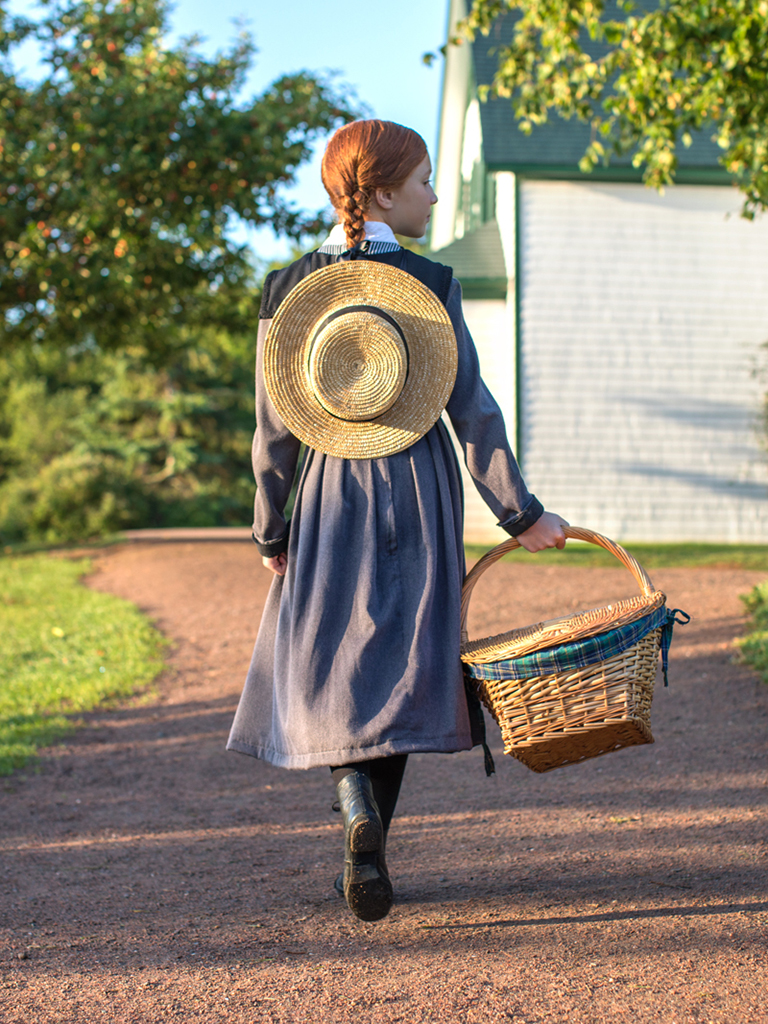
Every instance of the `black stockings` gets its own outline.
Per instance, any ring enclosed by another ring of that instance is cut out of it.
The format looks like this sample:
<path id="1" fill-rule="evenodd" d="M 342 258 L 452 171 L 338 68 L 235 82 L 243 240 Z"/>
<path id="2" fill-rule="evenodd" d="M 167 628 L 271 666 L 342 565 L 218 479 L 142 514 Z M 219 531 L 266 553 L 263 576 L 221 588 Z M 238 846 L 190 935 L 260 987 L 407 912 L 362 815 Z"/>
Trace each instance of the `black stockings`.
<path id="1" fill-rule="evenodd" d="M 379 808 L 382 824 L 385 831 L 389 828 L 396 806 L 407 761 L 408 754 L 399 754 L 331 768 L 334 783 L 338 784 L 346 775 L 357 772 L 368 775 L 371 781 L 374 797 Z"/>

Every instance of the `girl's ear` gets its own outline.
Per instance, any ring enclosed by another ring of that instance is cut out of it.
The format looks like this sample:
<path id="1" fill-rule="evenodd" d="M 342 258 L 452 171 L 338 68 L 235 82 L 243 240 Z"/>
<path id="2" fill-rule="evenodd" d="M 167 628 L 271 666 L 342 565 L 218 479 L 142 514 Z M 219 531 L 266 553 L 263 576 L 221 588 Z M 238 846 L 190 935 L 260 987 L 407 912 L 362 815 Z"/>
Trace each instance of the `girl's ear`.
<path id="1" fill-rule="evenodd" d="M 390 190 L 377 189 L 374 194 L 376 202 L 381 209 L 391 210 L 394 204 L 393 197 L 393 192 Z"/>

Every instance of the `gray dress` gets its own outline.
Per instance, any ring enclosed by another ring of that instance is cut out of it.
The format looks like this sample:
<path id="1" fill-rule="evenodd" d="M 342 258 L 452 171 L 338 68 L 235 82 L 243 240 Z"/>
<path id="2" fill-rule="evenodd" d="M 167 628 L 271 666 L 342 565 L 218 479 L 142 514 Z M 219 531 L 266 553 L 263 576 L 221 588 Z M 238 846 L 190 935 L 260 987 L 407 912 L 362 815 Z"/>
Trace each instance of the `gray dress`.
<path id="1" fill-rule="evenodd" d="M 461 479 L 454 449 L 444 424 L 440 421 L 420 441 L 394 456 L 370 460 L 344 460 L 307 449 L 300 474 L 288 541 L 286 575 L 273 578 L 243 691 L 227 747 L 286 768 L 309 768 L 419 751 L 459 751 L 473 746 L 459 653 L 460 600 L 464 569 Z M 460 286 L 453 280 L 446 305 L 458 344 L 458 374 L 447 411 L 478 491 L 509 534 L 520 534 L 537 520 L 543 508 L 527 490 L 507 440 L 501 412 L 480 377 L 477 354 L 462 315 Z M 254 535 L 265 554 L 286 532 L 285 508 L 299 458 L 300 444 L 281 422 L 266 393 L 262 375 L 262 353 L 269 320 L 260 321 L 256 377 L 257 428 L 252 451 L 256 484 Z"/>

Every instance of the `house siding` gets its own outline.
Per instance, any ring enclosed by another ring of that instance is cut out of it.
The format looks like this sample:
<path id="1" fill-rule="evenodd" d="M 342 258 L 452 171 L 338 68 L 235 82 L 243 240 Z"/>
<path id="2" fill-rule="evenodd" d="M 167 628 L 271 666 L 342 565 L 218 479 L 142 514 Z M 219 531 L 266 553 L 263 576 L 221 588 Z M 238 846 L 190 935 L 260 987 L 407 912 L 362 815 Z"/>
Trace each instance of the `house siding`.
<path id="1" fill-rule="evenodd" d="M 738 216 L 743 197 L 732 187 L 678 185 L 661 195 L 641 185 L 522 180 L 519 201 L 520 418 L 521 460 L 527 483 L 545 505 L 576 523 L 622 539 L 768 542 L 768 474 L 762 432 L 764 344 L 768 339 L 768 217 L 749 222 Z"/>

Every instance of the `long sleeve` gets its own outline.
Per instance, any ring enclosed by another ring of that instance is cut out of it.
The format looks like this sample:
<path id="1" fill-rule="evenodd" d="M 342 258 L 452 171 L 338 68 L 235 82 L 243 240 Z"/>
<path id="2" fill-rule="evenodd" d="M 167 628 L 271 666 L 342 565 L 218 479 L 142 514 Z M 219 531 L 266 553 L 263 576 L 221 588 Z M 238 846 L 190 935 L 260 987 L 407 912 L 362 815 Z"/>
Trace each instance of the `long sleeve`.
<path id="1" fill-rule="evenodd" d="M 300 442 L 281 421 L 266 391 L 263 374 L 263 348 L 271 320 L 260 319 L 258 328 L 255 391 L 256 428 L 252 448 L 252 461 L 257 490 L 254 505 L 253 536 L 261 555 L 272 558 L 288 548 L 288 528 L 284 513 L 293 483 L 300 451 Z"/>
<path id="2" fill-rule="evenodd" d="M 466 465 L 480 495 L 497 518 L 501 527 L 513 537 L 521 534 L 536 522 L 544 510 L 540 502 L 528 491 L 508 441 L 501 410 L 481 378 L 477 352 L 463 317 L 460 285 L 454 280 L 451 286 L 446 307 L 455 331 L 458 349 L 458 370 L 456 382 L 447 407 L 447 412 L 464 454 Z"/>

